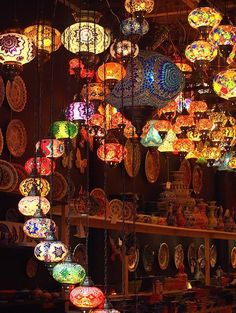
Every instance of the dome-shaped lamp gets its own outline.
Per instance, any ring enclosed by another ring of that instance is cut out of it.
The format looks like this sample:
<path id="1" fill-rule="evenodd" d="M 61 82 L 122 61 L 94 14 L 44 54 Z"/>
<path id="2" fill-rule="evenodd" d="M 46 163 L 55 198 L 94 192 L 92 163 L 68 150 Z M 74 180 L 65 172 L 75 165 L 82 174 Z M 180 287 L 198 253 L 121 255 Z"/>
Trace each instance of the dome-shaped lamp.
<path id="1" fill-rule="evenodd" d="M 50 54 L 55 51 L 59 49 L 61 45 L 61 35 L 59 31 L 51 26 L 48 22 L 41 22 L 39 23 L 34 25 L 28 26 L 28 27 L 24 29 L 24 33 L 28 38 L 32 40 L 35 45 L 37 49 L 37 53 L 41 60 L 45 62 L 46 61 L 50 58 Z"/>
<path id="2" fill-rule="evenodd" d="M 192 101 L 189 106 L 188 110 L 189 114 L 193 116 L 198 119 L 199 119 L 204 112 L 206 112 L 208 107 L 207 108 L 207 103 L 204 101 Z"/>
<path id="3" fill-rule="evenodd" d="M 94 102 L 95 104 L 99 104 L 102 102 L 104 102 L 106 96 L 107 97 L 109 95 L 110 91 L 108 87 L 109 86 L 104 85 L 104 83 L 89 83 L 85 85 L 84 85 L 81 91 L 81 96 L 84 100 L 85 101 Z"/>
<path id="4" fill-rule="evenodd" d="M 222 153 L 220 148 L 219 147 L 215 147 L 207 146 L 206 148 L 205 146 L 201 152 L 201 156 L 207 160 L 209 166 L 212 166 L 215 161 L 216 160 L 220 159 Z"/>
<path id="5" fill-rule="evenodd" d="M 56 165 L 54 161 L 46 157 L 40 156 L 41 157 L 32 158 L 28 159 L 25 164 L 25 171 L 30 175 L 35 168 L 36 168 L 38 175 L 47 176 L 51 175 L 55 170 Z"/>
<path id="6" fill-rule="evenodd" d="M 70 290 L 71 290 L 71 285 L 79 284 L 83 283 L 84 280 L 86 275 L 85 269 L 79 264 L 73 262 L 71 256 L 70 252 L 69 252 L 65 260 L 61 263 L 59 263 L 54 266 L 52 274 L 54 279 L 58 282 L 63 285 L 65 291 Z"/>
<path id="7" fill-rule="evenodd" d="M 78 129 L 77 125 L 71 122 L 67 121 L 55 121 L 51 126 L 51 128 L 52 132 L 56 139 L 72 139 L 76 137 L 78 133 Z"/>
<path id="8" fill-rule="evenodd" d="M 143 129 L 143 132 L 141 136 L 141 140 L 140 141 L 143 146 L 148 147 L 157 147 L 162 143 L 162 139 L 157 129 L 155 128 L 156 120 L 151 120 L 149 121 L 148 121 Z"/>
<path id="9" fill-rule="evenodd" d="M 49 212 L 50 208 L 50 202 L 46 199 L 48 198 L 37 196 L 26 196 L 21 199 L 18 204 L 18 208 L 21 214 L 25 215 L 26 216 L 33 216 L 39 208 L 41 209 L 43 214 L 45 215 Z"/>
<path id="10" fill-rule="evenodd" d="M 197 132 L 198 130 L 201 134 L 201 139 L 204 143 L 208 138 L 209 133 L 213 127 L 213 123 L 212 120 L 210 120 L 206 114 L 207 113 L 204 113 L 201 118 L 197 121 L 196 126 Z"/>
<path id="11" fill-rule="evenodd" d="M 166 118 L 164 119 L 171 120 L 175 117 L 177 109 L 178 109 L 178 103 L 174 100 L 172 101 L 171 101 L 166 105 L 163 107 L 159 109 L 158 110 L 158 116 L 161 118 L 162 115 Z"/>
<path id="12" fill-rule="evenodd" d="M 160 120 L 156 120 L 155 124 L 154 125 L 155 129 L 157 130 L 160 135 L 163 140 L 168 131 L 172 128 L 171 123 L 169 120 L 161 119 Z"/>
<path id="13" fill-rule="evenodd" d="M 106 83 L 108 83 L 111 87 L 118 81 L 119 81 L 125 77 L 126 73 L 126 71 L 122 64 L 115 62 L 108 62 L 103 64 L 98 68 L 97 73 L 97 78 Z"/>
<path id="14" fill-rule="evenodd" d="M 144 19 L 141 20 L 134 17 L 130 17 L 122 21 L 121 24 L 120 29 L 121 27 L 121 32 L 122 32 L 124 36 L 129 37 L 129 35 L 132 39 L 133 41 L 137 36 L 137 39 L 141 36 L 145 35 L 149 30 L 149 26 L 148 22 Z"/>
<path id="15" fill-rule="evenodd" d="M 79 102 L 75 101 L 77 102 L 73 102 L 66 108 L 65 113 L 65 115 L 66 119 L 72 122 L 77 122 L 84 123 L 84 121 L 87 121 L 94 113 L 94 104 L 92 103 L 88 103 L 80 101 L 81 102 Z"/>
<path id="16" fill-rule="evenodd" d="M 103 308 L 96 309 L 91 312 L 94 313 L 119 313 L 121 312 L 113 308 L 112 304 L 107 300 L 107 297 L 104 302 Z"/>
<path id="17" fill-rule="evenodd" d="M 181 132 L 186 133 L 187 131 L 188 130 L 194 126 L 195 124 L 193 116 L 187 113 L 186 114 L 182 113 L 177 116 L 175 123 L 176 127 L 181 129 Z"/>
<path id="18" fill-rule="evenodd" d="M 213 88 L 215 92 L 218 96 L 227 100 L 235 100 L 236 98 L 236 69 L 228 69 L 226 70 L 221 72 L 215 75 L 215 76 L 213 80 Z"/>
<path id="19" fill-rule="evenodd" d="M 135 15 L 137 17 L 142 17 L 149 13 L 151 13 L 154 8 L 154 4 L 155 4 L 154 0 L 125 0 L 125 8 L 127 12 L 133 14 L 131 15 Z"/>
<path id="20" fill-rule="evenodd" d="M 128 58 L 133 58 L 137 57 L 139 53 L 139 49 L 138 45 L 134 43 L 129 40 L 125 39 L 126 40 L 120 40 L 122 41 L 116 40 L 110 47 L 110 53 L 113 58 L 116 59 L 121 62 L 126 63 L 130 59 Z"/>
<path id="21" fill-rule="evenodd" d="M 31 238 L 38 239 L 46 239 L 47 235 L 49 231 L 55 232 L 56 226 L 55 222 L 52 220 L 48 218 L 40 217 L 33 217 L 25 222 L 23 228 L 24 233 L 29 237 Z"/>
<path id="22" fill-rule="evenodd" d="M 20 183 L 19 188 L 20 193 L 24 196 L 29 196 L 33 186 L 39 193 L 39 195 L 45 197 L 49 193 L 50 189 L 50 185 L 48 181 L 46 179 L 42 178 L 40 178 L 30 177 L 25 179 Z"/>
<path id="23" fill-rule="evenodd" d="M 43 139 L 36 143 L 36 152 L 40 147 L 40 149 L 45 156 L 51 158 L 56 158 L 60 157 L 64 154 L 65 150 L 64 142 L 56 139 Z"/>
<path id="24" fill-rule="evenodd" d="M 167 133 L 164 139 L 161 144 L 158 148 L 159 151 L 167 153 L 175 151 L 174 150 L 173 144 L 177 139 L 177 137 L 173 129 L 170 129 Z"/>
<path id="25" fill-rule="evenodd" d="M 98 158 L 105 162 L 111 166 L 115 166 L 122 162 L 127 152 L 125 147 L 122 145 L 118 143 L 114 142 L 110 143 L 106 143 L 102 145 L 98 148 L 97 153 Z"/>
<path id="26" fill-rule="evenodd" d="M 33 60 L 36 54 L 34 43 L 28 38 L 25 35 L 15 32 L 6 33 L 0 34 L 0 61 L 3 65 L 3 71 L 7 77 L 11 78 L 20 73 L 23 69 L 23 65 Z"/>
<path id="27" fill-rule="evenodd" d="M 82 285 L 72 290 L 70 294 L 70 300 L 72 304 L 79 308 L 83 313 L 90 312 L 95 308 L 102 304 L 104 301 L 104 295 L 102 291 L 98 288 L 93 286 L 93 284 L 90 279 L 86 277 Z"/>
<path id="28" fill-rule="evenodd" d="M 178 152 L 180 155 L 185 157 L 189 151 L 193 151 L 195 148 L 195 144 L 190 139 L 186 138 L 178 138 L 173 144 L 174 151 Z"/>

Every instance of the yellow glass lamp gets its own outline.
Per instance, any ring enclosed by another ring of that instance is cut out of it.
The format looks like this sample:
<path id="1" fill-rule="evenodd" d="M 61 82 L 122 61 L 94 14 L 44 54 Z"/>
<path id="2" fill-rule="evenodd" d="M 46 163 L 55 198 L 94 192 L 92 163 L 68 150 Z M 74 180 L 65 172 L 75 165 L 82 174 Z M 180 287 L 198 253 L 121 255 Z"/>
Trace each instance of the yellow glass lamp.
<path id="1" fill-rule="evenodd" d="M 210 32 L 209 37 L 209 41 L 214 45 L 218 47 L 220 52 L 220 55 L 226 58 L 228 58 L 236 41 L 236 26 L 230 25 L 221 25 L 220 23 L 220 25 L 216 27 Z"/>
<path id="2" fill-rule="evenodd" d="M 196 64 L 200 66 L 209 62 L 213 61 L 217 55 L 217 50 L 214 45 L 210 43 L 207 41 L 201 40 L 197 40 L 199 41 L 195 41 L 186 47 L 185 51 L 185 55 L 187 59 Z"/>
<path id="3" fill-rule="evenodd" d="M 81 95 L 84 100 L 85 101 L 89 100 L 88 101 L 96 103 L 97 102 L 104 102 L 106 96 L 107 97 L 110 93 L 110 89 L 103 83 L 88 83 L 88 84 L 83 86 L 81 91 Z"/>
<path id="4" fill-rule="evenodd" d="M 18 206 L 20 213 L 26 216 L 33 216 L 39 208 L 42 212 L 45 215 L 49 212 L 50 208 L 50 202 L 46 199 L 48 198 L 37 196 L 25 196 L 19 201 Z"/>
<path id="5" fill-rule="evenodd" d="M 98 68 L 97 73 L 98 78 L 102 81 L 107 82 L 113 84 L 119 81 L 125 77 L 126 73 L 126 71 L 122 64 L 115 62 L 108 62 L 104 64 L 103 64 Z"/>
<path id="6" fill-rule="evenodd" d="M 48 181 L 46 180 L 47 179 L 30 177 L 25 179 L 20 183 L 19 188 L 20 193 L 25 197 L 29 195 L 33 187 L 35 187 L 41 196 L 46 197 L 50 190 L 50 185 Z"/>
<path id="7" fill-rule="evenodd" d="M 174 150 L 173 143 L 176 141 L 177 137 L 175 133 L 171 128 L 167 133 L 164 139 L 161 144 L 158 148 L 158 149 L 160 152 L 164 152 L 168 153 L 169 152 L 173 152 Z"/>
<path id="8" fill-rule="evenodd" d="M 228 168 L 229 167 L 232 169 L 236 169 L 236 156 L 235 156 L 231 158 L 228 164 Z"/>
<path id="9" fill-rule="evenodd" d="M 220 158 L 222 153 L 220 147 L 218 147 L 206 146 L 206 148 L 205 146 L 201 152 L 201 156 L 206 159 L 209 163 L 211 165 L 213 165 L 214 161 L 219 159 Z"/>
<path id="10" fill-rule="evenodd" d="M 151 13 L 154 8 L 154 4 L 155 4 L 154 0 L 125 0 L 125 8 L 128 13 L 135 14 L 136 16 L 139 15 L 144 15 L 148 13 Z"/>
<path id="11" fill-rule="evenodd" d="M 202 30 L 209 30 L 218 26 L 222 20 L 222 16 L 218 11 L 211 7 L 203 6 L 205 7 L 198 7 L 191 11 L 188 16 L 188 21 L 191 27 Z"/>
<path id="12" fill-rule="evenodd" d="M 187 138 L 191 140 L 192 141 L 197 142 L 201 141 L 201 133 L 199 131 L 193 130 L 195 131 L 189 130 L 187 133 Z"/>
<path id="13" fill-rule="evenodd" d="M 236 98 L 236 69 L 231 68 L 233 69 L 228 69 L 217 74 L 215 76 L 213 80 L 213 88 L 216 94 L 220 97 L 227 100 L 235 100 Z"/>

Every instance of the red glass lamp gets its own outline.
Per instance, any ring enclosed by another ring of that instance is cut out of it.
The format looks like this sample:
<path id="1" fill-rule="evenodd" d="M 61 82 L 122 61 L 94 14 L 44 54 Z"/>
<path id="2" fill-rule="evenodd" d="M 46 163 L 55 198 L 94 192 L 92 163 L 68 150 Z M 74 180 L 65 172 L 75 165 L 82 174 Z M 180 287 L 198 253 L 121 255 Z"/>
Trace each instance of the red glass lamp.
<path id="1" fill-rule="evenodd" d="M 36 168 L 38 175 L 48 176 L 52 174 L 55 170 L 56 165 L 54 161 L 46 157 L 37 157 L 35 158 L 31 158 L 26 161 L 25 166 L 25 171 L 30 175 L 35 168 Z"/>
<path id="2" fill-rule="evenodd" d="M 193 151 L 195 148 L 195 144 L 190 139 L 186 138 L 179 138 L 173 143 L 173 147 L 175 151 L 183 155 L 188 153 L 189 151 Z"/>
<path id="3" fill-rule="evenodd" d="M 122 145 L 121 144 L 112 142 L 113 143 L 106 143 L 100 146 L 97 151 L 97 155 L 99 158 L 100 159 L 105 162 L 112 166 L 115 166 L 122 162 L 127 152 L 125 147 Z"/>
<path id="4" fill-rule="evenodd" d="M 65 150 L 64 142 L 56 139 L 42 139 L 42 140 L 36 143 L 36 151 L 38 151 L 39 147 L 45 157 L 51 157 L 56 158 L 60 157 L 64 154 Z"/>

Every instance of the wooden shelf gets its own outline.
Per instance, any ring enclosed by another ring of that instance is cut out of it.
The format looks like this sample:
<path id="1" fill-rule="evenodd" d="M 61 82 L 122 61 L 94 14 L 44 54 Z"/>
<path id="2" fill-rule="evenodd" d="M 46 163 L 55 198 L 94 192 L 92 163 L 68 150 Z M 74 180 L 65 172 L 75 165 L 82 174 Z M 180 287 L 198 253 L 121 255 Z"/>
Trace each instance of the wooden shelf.
<path id="1" fill-rule="evenodd" d="M 71 225 L 79 225 L 81 221 L 84 226 L 88 226 L 94 228 L 104 229 L 106 226 L 106 229 L 117 230 L 121 231 L 124 227 L 125 232 L 133 232 L 134 230 L 138 233 L 151 234 L 155 234 L 171 236 L 180 237 L 204 238 L 215 239 L 232 240 L 236 240 L 236 233 L 232 232 L 228 232 L 213 230 L 202 229 L 188 228 L 160 225 L 145 223 L 136 222 L 135 224 L 131 221 L 125 221 L 123 227 L 123 221 L 119 220 L 115 223 L 111 223 L 108 219 L 105 225 L 103 217 L 88 216 L 90 217 L 82 216 L 81 217 L 71 218 Z"/>

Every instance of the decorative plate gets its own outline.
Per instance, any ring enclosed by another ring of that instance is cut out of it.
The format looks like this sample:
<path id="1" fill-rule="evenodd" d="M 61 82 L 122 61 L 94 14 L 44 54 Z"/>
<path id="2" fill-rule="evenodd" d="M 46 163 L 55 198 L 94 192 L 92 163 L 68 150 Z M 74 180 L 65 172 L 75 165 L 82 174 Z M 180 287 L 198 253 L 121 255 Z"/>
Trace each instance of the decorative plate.
<path id="1" fill-rule="evenodd" d="M 169 264 L 169 249 L 167 244 L 166 243 L 162 243 L 159 248 L 158 255 L 158 262 L 161 269 L 162 270 L 168 269 L 167 268 Z"/>
<path id="2" fill-rule="evenodd" d="M 124 219 L 127 220 L 131 220 L 133 217 L 134 208 L 134 204 L 131 202 L 127 202 L 129 201 L 125 202 L 124 203 Z"/>
<path id="3" fill-rule="evenodd" d="M 151 246 L 150 245 L 146 245 L 144 248 L 143 253 L 143 266 L 146 272 L 151 272 L 153 268 L 154 260 L 154 254 L 155 254 Z"/>
<path id="4" fill-rule="evenodd" d="M 202 244 L 201 244 L 198 249 L 198 261 L 201 269 L 202 267 L 202 269 L 205 268 L 205 246 Z"/>
<path id="5" fill-rule="evenodd" d="M 214 268 L 217 262 L 217 250 L 215 245 L 213 244 L 210 249 L 210 264 L 212 268 Z"/>
<path id="6" fill-rule="evenodd" d="M 129 249 L 128 260 L 128 269 L 130 272 L 134 272 L 137 268 L 139 261 L 139 249 L 135 248 L 136 247 L 132 247 Z"/>
<path id="7" fill-rule="evenodd" d="M 108 209 L 107 210 L 106 214 L 108 218 L 111 215 L 109 203 L 107 199 L 105 191 L 101 188 L 95 188 L 90 192 L 90 196 L 96 199 L 97 203 L 98 203 L 99 209 L 96 215 L 100 216 L 104 216 L 104 208 Z"/>
<path id="8" fill-rule="evenodd" d="M 0 223 L 0 243 L 9 243 L 11 240 L 11 233 L 7 225 L 3 223 Z"/>
<path id="9" fill-rule="evenodd" d="M 196 250 L 195 245 L 193 242 L 189 244 L 187 255 L 189 267 L 191 269 L 191 273 L 193 270 L 193 273 L 196 266 Z"/>
<path id="10" fill-rule="evenodd" d="M 27 178 L 27 174 L 24 168 L 21 164 L 15 163 L 11 163 L 14 167 L 16 170 L 18 175 L 18 179 L 17 184 L 14 190 L 14 192 L 19 192 L 19 185 L 21 182 L 22 181 Z"/>
<path id="11" fill-rule="evenodd" d="M 75 249 L 74 247 L 73 256 L 74 262 L 79 264 L 83 267 L 86 267 L 86 247 L 85 245 L 80 243 L 81 244 L 76 245 Z"/>
<path id="12" fill-rule="evenodd" d="M 231 262 L 232 268 L 234 268 L 235 270 L 236 266 L 236 247 L 233 247 L 231 251 Z"/>
<path id="13" fill-rule="evenodd" d="M 148 182 L 153 183 L 158 179 L 160 172 L 160 155 L 159 151 L 155 149 L 152 149 L 147 151 L 145 161 L 145 172 Z"/>
<path id="14" fill-rule="evenodd" d="M 202 187 L 203 173 L 201 167 L 199 165 L 195 165 L 193 169 L 192 182 L 193 190 L 195 194 L 199 194 L 201 191 Z"/>
<path id="15" fill-rule="evenodd" d="M 53 174 L 52 192 L 52 196 L 53 200 L 57 200 L 57 201 L 61 200 L 66 196 L 68 189 L 68 185 L 66 180 L 62 174 L 56 171 Z"/>
<path id="16" fill-rule="evenodd" d="M 8 125 L 6 133 L 6 140 L 7 146 L 11 154 L 15 157 L 19 157 L 23 155 L 26 149 L 27 141 L 27 134 L 24 125 L 22 121 L 17 119 L 13 119 Z"/>
<path id="17" fill-rule="evenodd" d="M 38 263 L 35 257 L 33 256 L 27 261 L 26 268 L 26 273 L 28 278 L 32 278 L 35 277 L 38 269 Z"/>
<path id="18" fill-rule="evenodd" d="M 0 185 L 0 191 L 4 191 L 9 192 L 13 191 L 16 187 L 18 181 L 18 177 L 17 172 L 13 165 L 10 163 L 4 160 L 0 160 L 0 172 L 1 176 Z"/>
<path id="19" fill-rule="evenodd" d="M 0 106 L 2 106 L 5 96 L 5 89 L 4 82 L 2 78 L 2 76 L 0 76 Z"/>
<path id="20" fill-rule="evenodd" d="M 133 178 L 133 177 L 137 176 L 138 173 L 140 168 L 141 162 L 141 155 L 140 146 L 138 142 L 132 142 L 132 141 L 128 139 L 126 142 L 125 147 L 127 149 L 127 153 L 124 159 L 124 163 L 126 171 L 129 176 Z"/>
<path id="21" fill-rule="evenodd" d="M 4 145 L 4 141 L 2 131 L 0 128 L 0 156 L 2 153 Z"/>
<path id="22" fill-rule="evenodd" d="M 13 111 L 18 112 L 22 112 L 25 107 L 26 101 L 27 103 L 27 92 L 25 84 L 23 80 L 20 76 L 15 76 L 15 77 L 11 82 L 9 79 L 6 85 L 6 95 L 9 105 Z"/>
<path id="23" fill-rule="evenodd" d="M 122 220 L 123 218 L 123 212 L 122 214 L 123 208 L 123 202 L 120 200 L 118 199 L 114 199 L 109 202 L 109 208 L 111 216 L 111 217 L 115 215 L 118 217 L 116 218 Z"/>
<path id="24" fill-rule="evenodd" d="M 185 185 L 189 188 L 190 187 L 191 179 L 192 179 L 191 168 L 190 162 L 186 159 L 183 159 L 180 165 L 180 166 L 179 170 L 183 172 L 184 172 L 184 181 L 183 181 Z"/>
<path id="25" fill-rule="evenodd" d="M 183 265 L 184 261 L 184 253 L 183 246 L 180 244 L 175 247 L 174 258 L 175 266 L 178 270 L 180 264 L 182 263 Z"/>

